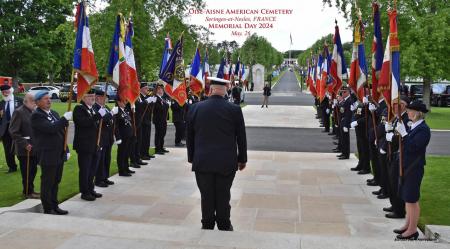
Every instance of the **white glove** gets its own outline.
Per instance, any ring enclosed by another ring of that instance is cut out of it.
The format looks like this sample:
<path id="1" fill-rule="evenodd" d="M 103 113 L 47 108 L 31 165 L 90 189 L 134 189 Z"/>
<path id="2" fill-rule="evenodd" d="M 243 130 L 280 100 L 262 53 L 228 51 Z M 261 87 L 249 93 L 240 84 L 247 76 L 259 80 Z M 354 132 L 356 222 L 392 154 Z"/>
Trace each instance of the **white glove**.
<path id="1" fill-rule="evenodd" d="M 370 103 L 369 104 L 369 110 L 372 112 L 376 110 L 377 108 L 374 104 Z"/>
<path id="2" fill-rule="evenodd" d="M 347 127 L 343 127 L 343 130 L 346 134 L 348 132 L 348 128 Z"/>
<path id="3" fill-rule="evenodd" d="M 394 135 L 392 132 L 390 132 L 386 133 L 385 137 L 386 135 L 386 139 L 388 142 L 392 142 L 392 139 Z"/>
<path id="4" fill-rule="evenodd" d="M 104 108 L 100 108 L 98 112 L 101 116 L 102 117 L 104 117 L 106 114 L 106 110 Z"/>
<path id="5" fill-rule="evenodd" d="M 337 99 L 334 99 L 333 102 L 334 105 L 337 105 L 338 103 Z"/>
<path id="6" fill-rule="evenodd" d="M 152 103 L 152 97 L 149 97 L 144 100 L 148 103 Z"/>
<path id="7" fill-rule="evenodd" d="M 363 104 L 368 104 L 369 102 L 368 98 L 367 97 L 363 97 Z"/>
<path id="8" fill-rule="evenodd" d="M 330 109 L 326 109 L 326 114 L 330 114 Z"/>
<path id="9" fill-rule="evenodd" d="M 333 102 L 332 106 L 333 110 L 335 108 L 335 104 Z"/>
<path id="10" fill-rule="evenodd" d="M 71 111 L 67 112 L 66 111 L 63 115 L 64 118 L 68 121 L 72 120 L 72 116 L 73 116 Z"/>
<path id="11" fill-rule="evenodd" d="M 396 129 L 397 132 L 403 137 L 404 137 L 409 133 L 407 133 L 405 125 L 402 123 L 398 123 L 395 129 Z"/>
<path id="12" fill-rule="evenodd" d="M 152 100 L 153 103 L 156 103 L 157 101 L 157 97 L 155 95 Z"/>
<path id="13" fill-rule="evenodd" d="M 122 140 L 116 140 L 115 143 L 116 145 L 120 145 L 122 142 Z"/>
<path id="14" fill-rule="evenodd" d="M 117 114 L 119 110 L 117 106 L 116 106 L 112 108 L 111 112 L 114 116 L 115 115 Z"/>
<path id="15" fill-rule="evenodd" d="M 382 154 L 386 154 L 386 150 L 385 152 L 384 150 L 380 148 L 379 152 Z"/>
<path id="16" fill-rule="evenodd" d="M 392 131 L 393 129 L 392 124 L 390 123 L 385 123 L 385 131 L 388 132 Z"/>
<path id="17" fill-rule="evenodd" d="M 67 160 L 68 162 L 70 158 L 70 153 L 68 153 L 66 154 Z"/>
<path id="18" fill-rule="evenodd" d="M 135 107 L 134 103 L 132 106 L 131 104 L 131 108 L 132 112 L 135 112 L 136 107 Z"/>
<path id="19" fill-rule="evenodd" d="M 350 109 L 351 111 L 355 111 L 357 109 L 357 105 L 358 105 L 356 101 L 355 103 L 351 105 Z"/>
<path id="20" fill-rule="evenodd" d="M 358 122 L 357 121 L 353 121 L 352 123 L 351 121 L 351 126 L 350 124 L 351 128 L 356 128 L 354 127 L 358 126 Z"/>

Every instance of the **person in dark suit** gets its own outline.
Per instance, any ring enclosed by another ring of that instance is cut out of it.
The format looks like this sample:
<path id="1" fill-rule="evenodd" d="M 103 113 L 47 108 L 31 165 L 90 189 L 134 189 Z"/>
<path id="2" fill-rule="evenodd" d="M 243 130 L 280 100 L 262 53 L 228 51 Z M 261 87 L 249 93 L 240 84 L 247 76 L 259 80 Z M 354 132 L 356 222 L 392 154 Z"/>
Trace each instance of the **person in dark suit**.
<path id="1" fill-rule="evenodd" d="M 348 159 L 349 159 L 350 151 L 350 140 L 349 133 L 350 125 L 352 118 L 352 112 L 350 108 L 352 105 L 352 101 L 349 90 L 346 86 L 341 88 L 342 92 L 342 96 L 343 100 L 341 107 L 340 105 L 341 120 L 340 123 L 341 145 L 340 143 L 341 154 L 337 156 L 339 160 Z"/>
<path id="2" fill-rule="evenodd" d="M 183 137 L 184 137 L 185 125 L 185 106 L 187 105 L 180 106 L 177 101 L 176 101 L 172 99 L 171 101 L 171 105 L 170 107 L 172 111 L 172 121 L 174 124 L 176 130 L 175 133 L 175 146 L 178 147 L 183 147 L 186 145 L 181 142 Z"/>
<path id="3" fill-rule="evenodd" d="M 402 138 L 404 145 L 404 166 L 401 190 L 401 194 L 402 198 L 406 204 L 406 222 L 404 226 L 394 232 L 399 233 L 396 239 L 417 239 L 419 234 L 417 230 L 418 221 L 420 216 L 420 208 L 418 203 L 420 196 L 420 188 L 424 172 L 426 150 L 431 137 L 430 129 L 424 119 L 425 115 L 428 111 L 425 105 L 420 101 L 413 101 L 407 107 L 407 114 L 412 123 L 409 131 L 407 131 L 404 123 L 398 124 L 395 129 Z"/>
<path id="4" fill-rule="evenodd" d="M 390 213 L 386 213 L 385 217 L 394 219 L 403 218 L 405 217 L 406 210 L 405 209 L 405 203 L 401 197 L 399 186 L 400 158 L 400 139 L 399 135 L 395 130 L 397 126 L 401 123 L 406 124 L 410 121 L 408 115 L 406 111 L 406 107 L 410 102 L 409 98 L 405 96 L 401 96 L 400 107 L 397 102 L 398 101 L 394 101 L 393 106 L 393 110 L 395 117 L 391 123 L 387 123 L 385 128 L 386 132 L 385 138 L 390 148 L 391 153 L 388 157 L 389 167 L 389 179 L 391 187 L 392 193 L 389 197 L 391 205 L 390 209 Z M 409 126 L 406 126 L 407 132 L 409 132 Z M 398 115 L 400 112 L 400 118 Z"/>
<path id="5" fill-rule="evenodd" d="M 326 132 L 327 134 L 330 130 L 330 116 L 329 101 L 329 97 L 326 95 L 323 100 L 320 104 L 320 106 L 322 113 L 322 122 L 324 126 L 324 130 L 321 132 Z"/>
<path id="6" fill-rule="evenodd" d="M 118 166 L 119 176 L 129 177 L 132 173 L 136 172 L 129 169 L 130 164 L 129 163 L 131 151 L 131 147 L 132 137 L 134 136 L 133 131 L 132 122 L 130 114 L 126 107 L 126 101 L 121 99 L 118 95 L 117 101 L 117 105 L 119 108 L 118 112 L 115 116 L 115 130 L 116 142 L 114 142 L 118 145 L 117 158 L 117 162 Z"/>
<path id="7" fill-rule="evenodd" d="M 358 169 L 358 174 L 368 174 L 371 172 L 370 167 L 370 156 L 369 152 L 368 131 L 368 115 L 367 110 L 368 98 L 363 96 L 362 102 L 355 102 L 354 118 L 350 126 L 355 129 L 358 151 L 358 166 L 355 168 Z"/>
<path id="8" fill-rule="evenodd" d="M 47 91 L 41 91 L 35 94 L 35 99 L 37 106 L 36 110 L 31 114 L 32 140 L 37 155 L 38 163 L 41 167 L 41 201 L 45 214 L 64 215 L 69 212 L 59 208 L 57 199 L 58 193 L 58 187 L 62 177 L 64 161 L 69 160 L 70 154 L 68 147 L 64 148 L 65 130 L 68 126 L 69 122 L 72 118 L 72 112 L 66 112 L 61 119 L 57 112 L 50 109 L 51 105 L 50 97 Z"/>
<path id="9" fill-rule="evenodd" d="M 40 194 L 34 191 L 34 181 L 37 171 L 37 160 L 33 145 L 31 138 L 32 133 L 30 120 L 32 113 L 36 107 L 33 96 L 31 94 L 27 94 L 24 99 L 24 105 L 17 108 L 11 118 L 9 130 L 14 143 L 15 153 L 19 159 L 21 174 L 22 176 L 23 194 L 25 198 L 38 199 L 40 198 Z"/>
<path id="10" fill-rule="evenodd" d="M 93 108 L 95 101 L 95 91 L 92 89 L 82 97 L 80 104 L 75 107 L 73 113 L 73 120 L 75 128 L 73 146 L 78 155 L 79 177 L 79 188 L 81 195 L 81 199 L 88 201 L 92 201 L 103 196 L 99 193 L 95 192 L 94 187 L 94 180 L 97 170 L 98 164 L 100 157 L 101 146 L 98 142 L 98 128 L 100 119 L 106 115 L 107 113 L 105 109 L 100 109 L 97 113 Z"/>
<path id="11" fill-rule="evenodd" d="M 17 171 L 17 165 L 15 161 L 13 143 L 12 138 L 9 132 L 10 121 L 15 110 L 22 105 L 23 101 L 21 98 L 15 97 L 13 93 L 14 91 L 12 87 L 8 85 L 1 85 L 0 89 L 2 93 L 3 100 L 0 101 L 0 140 L 2 140 L 4 149 L 5 157 L 8 168 L 8 173 L 11 173 Z"/>
<path id="12" fill-rule="evenodd" d="M 153 123 L 155 127 L 155 153 L 161 155 L 170 152 L 164 148 L 164 139 L 166 134 L 167 128 L 167 124 L 169 104 L 167 99 L 163 97 L 164 92 L 162 84 L 157 86 L 156 94 L 157 98 L 154 106 L 153 115 Z"/>
<path id="13" fill-rule="evenodd" d="M 232 93 L 233 103 L 237 105 L 240 105 L 241 101 L 241 95 L 242 89 L 239 85 L 238 82 L 237 85 L 236 83 L 232 89 Z"/>
<path id="14" fill-rule="evenodd" d="M 95 185 L 99 187 L 107 187 L 114 184 L 114 182 L 109 180 L 110 172 L 111 156 L 112 146 L 114 143 L 114 138 L 113 129 L 114 125 L 113 116 L 118 113 L 118 107 L 113 107 L 111 110 L 106 104 L 106 98 L 104 91 L 98 89 L 95 93 L 95 103 L 92 108 L 98 113 L 100 109 L 104 109 L 107 113 L 102 117 L 101 124 L 102 124 L 100 134 L 100 147 L 101 147 L 98 165 L 97 170 L 95 177 Z"/>
<path id="15" fill-rule="evenodd" d="M 149 118 L 146 113 L 148 113 L 149 109 L 148 105 L 151 98 L 147 96 L 148 92 L 148 88 L 147 83 L 140 83 L 140 94 L 134 104 L 135 107 L 131 114 L 134 119 L 136 132 L 136 136 L 133 143 L 131 151 L 132 156 L 131 157 L 131 167 L 138 168 L 142 165 L 147 165 L 147 163 L 142 160 L 142 156 L 141 152 L 142 148 L 142 145 L 144 141 L 143 130 L 143 122 L 145 117 Z"/>
<path id="16" fill-rule="evenodd" d="M 142 114 L 139 115 L 138 122 L 141 129 L 141 133 L 139 145 L 139 149 L 140 149 L 139 153 L 142 160 L 149 160 L 155 156 L 151 155 L 150 154 L 151 128 L 151 124 L 154 105 L 156 98 L 152 96 L 149 91 L 148 83 L 141 83 L 140 94 L 140 99 L 146 101 L 142 106 Z"/>
<path id="17" fill-rule="evenodd" d="M 214 229 L 216 222 L 219 230 L 233 231 L 233 227 L 230 220 L 230 190 L 237 170 L 244 170 L 247 160 L 247 150 L 245 124 L 241 108 L 231 103 L 224 99 L 226 92 L 226 85 L 228 81 L 221 79 L 210 77 L 211 85 L 211 96 L 206 100 L 195 104 L 190 108 L 187 121 L 188 130 L 187 138 L 188 162 L 192 163 L 192 169 L 195 173 L 197 184 L 201 194 L 202 225 L 202 229 Z"/>
<path id="18" fill-rule="evenodd" d="M 267 109 L 268 107 L 269 98 L 271 95 L 271 88 L 267 82 L 266 83 L 263 89 L 263 103 L 261 107 L 262 109 L 264 106 L 265 105 Z"/>

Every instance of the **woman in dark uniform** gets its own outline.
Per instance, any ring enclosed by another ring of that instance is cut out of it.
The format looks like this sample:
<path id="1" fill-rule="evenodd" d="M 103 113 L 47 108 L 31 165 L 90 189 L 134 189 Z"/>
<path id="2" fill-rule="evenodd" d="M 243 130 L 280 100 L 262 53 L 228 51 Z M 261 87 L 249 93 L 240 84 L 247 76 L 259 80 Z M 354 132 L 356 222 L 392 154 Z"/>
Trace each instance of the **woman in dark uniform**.
<path id="1" fill-rule="evenodd" d="M 420 194 L 420 187 L 424 172 L 426 148 L 430 140 L 430 129 L 423 119 L 425 115 L 428 111 L 423 103 L 419 101 L 413 101 L 407 107 L 408 118 L 412 121 L 411 128 L 409 132 L 406 131 L 405 124 L 401 123 L 396 128 L 397 132 L 402 136 L 404 146 L 403 181 L 401 189 L 401 196 L 405 202 L 406 212 L 406 224 L 400 229 L 393 230 L 398 234 L 397 239 L 417 240 L 419 234 L 417 230 L 417 226 L 420 214 L 419 200 Z"/>

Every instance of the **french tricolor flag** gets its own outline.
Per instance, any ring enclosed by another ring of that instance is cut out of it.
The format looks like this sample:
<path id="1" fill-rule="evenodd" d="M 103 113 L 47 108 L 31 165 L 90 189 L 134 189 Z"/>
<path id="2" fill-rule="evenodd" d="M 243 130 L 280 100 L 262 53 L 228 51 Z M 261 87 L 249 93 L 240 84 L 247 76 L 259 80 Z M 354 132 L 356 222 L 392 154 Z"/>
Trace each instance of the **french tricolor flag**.
<path id="1" fill-rule="evenodd" d="M 205 57 L 203 63 L 202 70 L 202 74 L 205 90 L 205 92 L 208 96 L 209 92 L 209 82 L 208 78 L 211 73 L 210 72 L 209 60 L 208 51 L 206 47 L 205 53 Z"/>
<path id="2" fill-rule="evenodd" d="M 193 60 L 191 64 L 190 77 L 190 84 L 189 86 L 193 93 L 197 96 L 200 94 L 204 87 L 204 83 L 203 78 L 201 67 L 201 60 L 199 48 L 197 46 L 196 51 Z"/>
<path id="3" fill-rule="evenodd" d="M 379 5 L 376 1 L 372 5 L 373 11 L 374 33 L 374 37 L 372 45 L 372 97 L 377 103 L 381 95 L 377 89 L 383 62 L 383 46 L 381 29 L 380 20 Z"/>
<path id="4" fill-rule="evenodd" d="M 77 80 L 77 93 L 78 101 L 82 98 L 85 93 L 89 91 L 90 87 L 96 83 L 98 79 L 98 74 L 94 57 L 94 53 L 91 40 L 89 28 L 89 23 L 88 18 L 86 14 L 85 4 L 84 0 L 78 4 L 77 9 L 75 21 L 76 31 L 76 41 L 74 51 L 74 62 L 73 66 L 78 75 Z"/>
<path id="5" fill-rule="evenodd" d="M 342 82 L 343 76 L 347 74 L 347 68 L 343 52 L 343 49 L 340 36 L 339 29 L 338 25 L 335 26 L 334 45 L 331 63 L 330 73 L 333 79 L 333 93 L 336 94 L 338 93 L 342 86 Z"/>
<path id="6" fill-rule="evenodd" d="M 136 101 L 139 96 L 140 88 L 140 84 L 138 78 L 136 67 L 133 47 L 132 42 L 132 38 L 134 35 L 134 31 L 132 19 L 130 18 L 127 26 L 127 30 L 125 40 L 125 55 L 128 74 L 128 90 L 129 100 L 132 104 Z"/>
<path id="7" fill-rule="evenodd" d="M 360 19 L 360 31 L 359 36 L 360 34 L 358 45 L 358 67 L 357 69 L 359 72 L 357 79 L 357 95 L 360 101 L 362 101 L 363 97 L 365 96 L 365 92 L 364 88 L 367 81 L 367 67 L 365 54 L 364 39 L 363 40 L 364 34 L 364 27 L 362 22 Z"/>
<path id="8" fill-rule="evenodd" d="M 113 35 L 111 47 L 110 52 L 108 68 L 108 75 L 112 78 L 112 82 L 118 89 L 118 93 L 119 97 L 123 100 L 128 100 L 129 97 L 126 89 L 127 89 L 129 84 L 128 75 L 128 66 L 126 62 L 125 53 L 124 43 L 125 37 L 125 29 L 124 20 L 122 14 L 118 14 L 116 20 L 115 30 Z"/>

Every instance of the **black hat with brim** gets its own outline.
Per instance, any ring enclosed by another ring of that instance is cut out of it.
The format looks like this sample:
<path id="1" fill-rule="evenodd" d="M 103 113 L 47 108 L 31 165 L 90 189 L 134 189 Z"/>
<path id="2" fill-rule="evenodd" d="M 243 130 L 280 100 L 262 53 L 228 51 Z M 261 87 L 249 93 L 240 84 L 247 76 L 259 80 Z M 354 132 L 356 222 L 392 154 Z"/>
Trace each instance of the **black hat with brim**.
<path id="1" fill-rule="evenodd" d="M 406 95 L 401 95 L 400 100 L 403 101 L 408 105 L 409 105 L 411 101 L 410 101 L 409 97 L 405 96 Z"/>
<path id="2" fill-rule="evenodd" d="M 142 83 L 140 83 L 140 88 L 148 87 L 148 84 L 144 82 Z"/>
<path id="3" fill-rule="evenodd" d="M 210 84 L 213 85 L 222 85 L 224 86 L 230 83 L 230 81 L 223 79 L 215 77 L 208 77 L 208 80 L 210 80 Z"/>
<path id="4" fill-rule="evenodd" d="M 103 90 L 99 89 L 95 91 L 95 95 L 98 96 L 104 96 L 105 94 L 105 92 Z"/>
<path id="5" fill-rule="evenodd" d="M 418 111 L 423 113 L 427 113 L 428 111 L 428 109 L 427 109 L 425 104 L 420 101 L 414 101 L 409 104 L 408 103 L 407 109 Z"/>
<path id="6" fill-rule="evenodd" d="M 3 91 L 11 89 L 11 86 L 9 85 L 4 84 L 6 85 L 1 85 L 0 88 L 1 91 Z"/>

